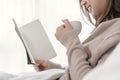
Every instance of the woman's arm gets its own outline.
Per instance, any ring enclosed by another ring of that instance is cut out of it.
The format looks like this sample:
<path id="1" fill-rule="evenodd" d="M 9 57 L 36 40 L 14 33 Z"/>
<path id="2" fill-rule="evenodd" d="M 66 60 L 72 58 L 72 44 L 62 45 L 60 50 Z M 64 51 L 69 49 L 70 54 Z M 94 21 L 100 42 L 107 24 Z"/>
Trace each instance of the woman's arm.
<path id="1" fill-rule="evenodd" d="M 92 67 L 91 66 L 87 60 L 88 59 L 88 55 L 84 49 L 81 43 L 80 42 L 80 41 L 77 35 L 74 30 L 72 30 L 66 33 L 61 37 L 60 42 L 67 48 L 67 52 L 69 67 L 71 80 L 80 80 L 86 73 L 90 71 Z"/>
<path id="2" fill-rule="evenodd" d="M 73 29 L 71 24 L 70 24 L 68 20 L 63 20 L 63 22 L 64 24 L 58 27 L 55 35 L 58 40 L 67 48 L 67 52 L 69 67 L 69 71 L 66 72 L 65 75 L 70 75 L 71 80 L 80 80 L 91 68 L 91 66 L 87 60 L 88 59 L 88 55 L 82 46 L 78 37 L 78 35 L 74 29 Z M 63 77 L 65 78 L 68 76 L 64 77 L 66 76 Z"/>
<path id="3" fill-rule="evenodd" d="M 36 64 L 33 65 L 36 71 L 42 71 L 50 69 L 63 69 L 65 68 L 60 65 L 61 64 L 56 64 L 50 61 L 42 60 L 35 60 Z"/>

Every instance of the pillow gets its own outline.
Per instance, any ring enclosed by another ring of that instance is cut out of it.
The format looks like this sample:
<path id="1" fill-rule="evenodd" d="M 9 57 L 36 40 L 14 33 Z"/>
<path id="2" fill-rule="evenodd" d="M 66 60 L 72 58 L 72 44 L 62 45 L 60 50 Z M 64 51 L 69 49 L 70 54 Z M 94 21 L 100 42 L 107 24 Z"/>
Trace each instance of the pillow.
<path id="1" fill-rule="evenodd" d="M 120 80 L 120 42 L 115 48 L 112 53 L 104 63 L 98 66 L 92 70 L 86 75 L 85 76 L 82 80 Z"/>

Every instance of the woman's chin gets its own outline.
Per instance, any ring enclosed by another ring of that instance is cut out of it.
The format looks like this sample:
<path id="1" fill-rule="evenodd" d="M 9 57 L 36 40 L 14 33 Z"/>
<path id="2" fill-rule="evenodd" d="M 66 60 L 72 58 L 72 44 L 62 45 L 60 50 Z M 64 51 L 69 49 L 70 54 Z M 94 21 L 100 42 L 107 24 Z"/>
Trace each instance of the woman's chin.
<path id="1" fill-rule="evenodd" d="M 92 17 L 96 20 L 97 18 L 95 14 L 91 12 Z"/>

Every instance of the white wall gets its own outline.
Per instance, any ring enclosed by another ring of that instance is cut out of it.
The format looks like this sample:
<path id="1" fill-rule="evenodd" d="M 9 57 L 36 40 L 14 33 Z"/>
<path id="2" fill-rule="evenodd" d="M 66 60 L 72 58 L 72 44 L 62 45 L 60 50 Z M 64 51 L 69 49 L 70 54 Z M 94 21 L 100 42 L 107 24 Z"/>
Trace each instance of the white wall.
<path id="1" fill-rule="evenodd" d="M 14 73 L 18 73 L 24 71 L 34 71 L 34 69 L 30 66 L 25 67 L 26 63 L 26 57 L 24 48 L 17 35 L 14 30 L 14 26 L 11 19 L 14 17 L 19 25 L 21 25 L 28 22 L 33 20 L 39 18 L 43 25 L 53 45 L 58 56 L 51 60 L 52 61 L 56 63 L 59 63 L 65 66 L 67 65 L 67 61 L 66 50 L 56 39 L 54 35 L 56 31 L 57 26 L 58 26 L 62 23 L 61 20 L 62 19 L 69 19 L 70 21 L 77 20 L 83 22 L 83 20 L 81 17 L 79 9 L 79 5 L 78 0 L 0 0 L 0 65 L 0 71 L 4 71 Z M 92 29 L 90 26 L 83 24 L 82 31 L 80 35 L 80 38 L 82 42 L 89 34 Z"/>
<path id="2" fill-rule="evenodd" d="M 38 0 L 40 1 L 35 1 L 37 2 L 35 3 L 40 5 L 36 7 L 40 10 L 37 11 L 38 15 L 37 13 L 38 16 L 45 28 L 47 33 L 48 33 L 50 39 L 56 51 L 58 56 L 55 58 L 51 60 L 57 63 L 60 63 L 65 66 L 67 65 L 66 49 L 57 41 L 54 35 L 56 31 L 56 28 L 63 23 L 60 21 L 63 19 L 70 19 L 68 20 L 73 21 L 75 20 L 83 22 L 82 20 L 84 20 L 81 17 L 79 5 L 79 0 L 46 0 L 42 1 Z M 88 25 L 83 24 L 82 33 L 81 31 L 80 38 L 82 42 L 88 35 L 93 28 L 88 26 Z"/>

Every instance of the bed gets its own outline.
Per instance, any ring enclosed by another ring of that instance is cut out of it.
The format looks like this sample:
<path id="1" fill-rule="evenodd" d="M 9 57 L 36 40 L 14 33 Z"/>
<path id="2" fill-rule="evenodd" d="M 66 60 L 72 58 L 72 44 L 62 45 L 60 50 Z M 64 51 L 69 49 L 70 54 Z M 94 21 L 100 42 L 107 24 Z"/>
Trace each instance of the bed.
<path id="1" fill-rule="evenodd" d="M 112 53 L 105 62 L 101 65 L 100 65 L 92 70 L 86 75 L 84 77 L 82 80 L 120 80 L 120 42 L 116 47 Z M 54 80 L 59 77 L 63 75 L 65 71 L 60 69 L 52 69 L 48 70 L 41 72 L 36 72 L 22 73 L 15 75 L 3 72 L 0 72 L 0 80 Z"/>

